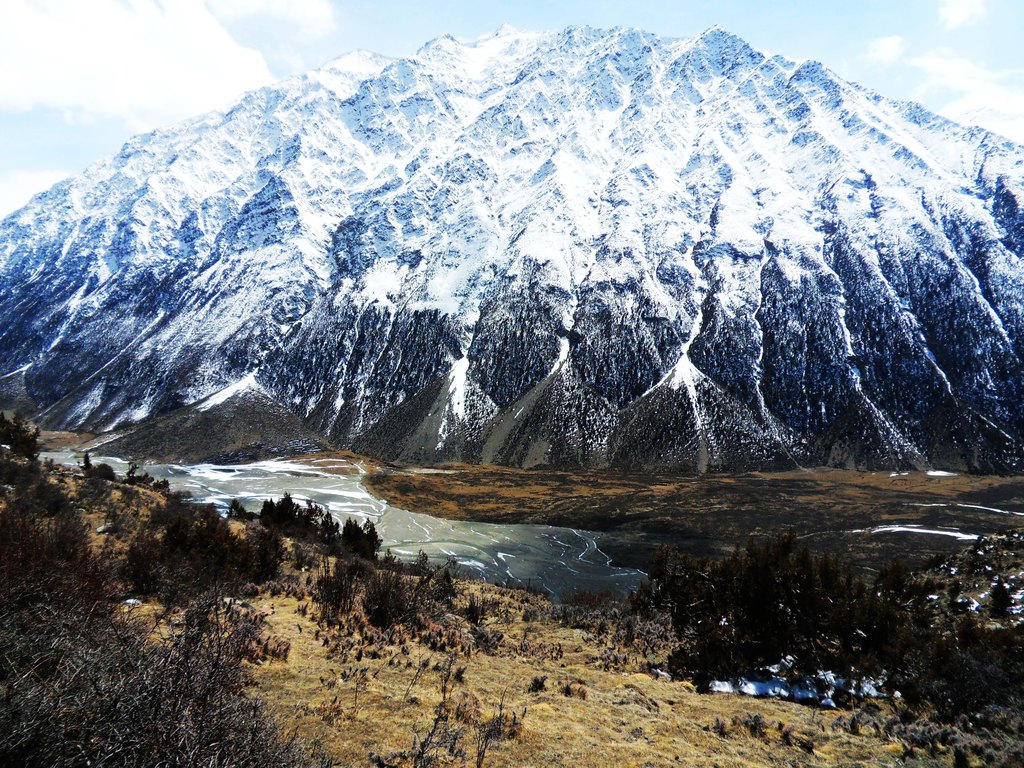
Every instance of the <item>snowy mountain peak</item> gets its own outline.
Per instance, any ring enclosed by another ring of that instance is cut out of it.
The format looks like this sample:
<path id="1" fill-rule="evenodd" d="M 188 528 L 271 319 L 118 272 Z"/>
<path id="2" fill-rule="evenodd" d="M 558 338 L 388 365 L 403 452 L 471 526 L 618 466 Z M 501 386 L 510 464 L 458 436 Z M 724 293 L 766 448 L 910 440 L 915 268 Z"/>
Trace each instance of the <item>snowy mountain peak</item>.
<path id="1" fill-rule="evenodd" d="M 248 94 L 228 108 L 132 139 L 117 153 L 35 199 L 0 224 L 0 357 L 31 397 L 47 424 L 98 429 L 191 405 L 246 381 L 340 443 L 392 458 L 699 469 L 830 464 L 1018 468 L 1024 431 L 1024 156 L 1020 146 L 848 83 L 819 63 L 765 56 L 717 25 L 689 39 L 666 38 L 635 29 L 502 30 L 474 41 L 437 37 L 407 59 L 352 52 L 310 72 Z"/>
<path id="2" fill-rule="evenodd" d="M 495 37 L 504 37 L 521 35 L 525 33 L 526 31 L 516 27 L 506 22 L 500 25 L 498 29 L 490 36 Z"/>
<path id="3" fill-rule="evenodd" d="M 321 69 L 368 78 L 378 75 L 382 69 L 395 59 L 365 50 L 354 50 L 329 61 Z"/>
<path id="4" fill-rule="evenodd" d="M 765 58 L 763 54 L 754 50 L 745 40 L 716 24 L 710 27 L 694 39 L 694 47 L 698 46 L 710 52 L 723 68 L 729 68 L 733 66 L 751 62 L 759 62 Z"/>

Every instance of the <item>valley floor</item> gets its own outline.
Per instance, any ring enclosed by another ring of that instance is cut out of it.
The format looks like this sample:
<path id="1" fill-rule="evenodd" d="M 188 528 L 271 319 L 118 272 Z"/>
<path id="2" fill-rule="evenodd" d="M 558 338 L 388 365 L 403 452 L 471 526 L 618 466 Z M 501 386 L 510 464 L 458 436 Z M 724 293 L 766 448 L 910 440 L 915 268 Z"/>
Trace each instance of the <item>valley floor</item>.
<path id="1" fill-rule="evenodd" d="M 646 570 L 656 549 L 664 543 L 695 555 L 722 556 L 752 538 L 763 539 L 784 531 L 793 531 L 819 553 L 835 553 L 872 572 L 896 556 L 914 566 L 958 550 L 966 540 L 995 533 L 1024 522 L 1024 476 L 958 475 L 941 472 L 870 472 L 823 468 L 770 473 L 711 474 L 695 476 L 513 468 L 491 465 L 399 466 L 344 451 L 290 457 L 294 461 L 311 463 L 326 457 L 341 457 L 367 468 L 363 482 L 369 491 L 393 506 L 442 519 L 511 524 L 543 524 L 598 532 L 600 546 L 619 566 Z M 49 451 L 95 445 L 97 454 L 109 449 L 104 437 L 53 432 L 42 435 Z M 168 455 L 163 460 L 187 461 L 189 457 Z M 253 459 L 246 453 L 238 461 Z"/>
<path id="2" fill-rule="evenodd" d="M 395 506 L 439 517 L 510 523 L 541 523 L 602 532 L 601 547 L 621 565 L 645 569 L 655 548 L 665 543 L 696 555 L 723 555 L 751 538 L 765 538 L 789 529 L 808 541 L 814 551 L 840 554 L 861 568 L 874 569 L 897 556 L 914 565 L 961 548 L 969 537 L 994 533 L 1024 522 L 1024 477 L 845 471 L 826 469 L 773 473 L 692 476 L 634 475 L 527 470 L 490 466 L 456 465 L 430 469 L 384 466 L 364 479 L 369 489 Z"/>

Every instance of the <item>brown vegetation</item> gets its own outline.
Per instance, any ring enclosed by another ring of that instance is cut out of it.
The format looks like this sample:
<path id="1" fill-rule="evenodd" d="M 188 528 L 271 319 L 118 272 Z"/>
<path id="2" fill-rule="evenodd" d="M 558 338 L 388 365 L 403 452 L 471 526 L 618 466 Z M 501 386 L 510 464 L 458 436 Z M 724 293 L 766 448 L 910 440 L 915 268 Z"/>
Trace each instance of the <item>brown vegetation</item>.
<path id="1" fill-rule="evenodd" d="M 250 681 L 245 662 L 260 655 L 262 630 L 255 620 L 222 605 L 215 590 L 205 592 L 157 625 L 121 603 L 116 548 L 98 545 L 83 518 L 80 503 L 96 502 L 110 482 L 104 479 L 61 476 L 29 459 L 14 457 L 6 448 L 0 463 L 6 482 L 0 504 L 0 681 L 0 764 L 22 766 L 259 765 L 312 765 L 311 755 L 282 734 L 258 701 L 243 693 Z"/>
<path id="2" fill-rule="evenodd" d="M 763 540 L 788 529 L 813 542 L 816 551 L 838 554 L 858 568 L 877 568 L 898 555 L 917 567 L 933 556 L 957 551 L 962 543 L 949 537 L 916 535 L 908 548 L 906 534 L 869 534 L 866 530 L 883 524 L 916 524 L 927 528 L 950 527 L 978 534 L 992 534 L 1005 528 L 1008 515 L 978 507 L 993 507 L 1024 514 L 1024 478 L 967 476 L 937 477 L 920 472 L 893 476 L 887 472 L 860 472 L 826 469 L 772 473 L 692 476 L 525 470 L 493 466 L 456 465 L 428 470 L 394 467 L 376 468 L 364 481 L 375 494 L 401 508 L 445 518 L 511 523 L 538 523 L 602 532 L 599 544 L 618 564 L 645 569 L 659 546 L 666 544 L 697 556 L 723 557 L 752 537 Z"/>
<path id="3" fill-rule="evenodd" d="M 449 564 L 397 563 L 387 553 L 376 559 L 375 535 L 359 527 L 329 543 L 294 528 L 295 540 L 282 539 L 279 527 L 242 519 L 223 520 L 165 490 L 17 461 L 0 462 L 8 489 L 0 497 L 0 516 L 15 510 L 58 542 L 39 546 L 5 528 L 0 543 L 6 564 L 0 631 L 10 650 L 0 668 L 7 697 L 0 734 L 0 761 L 42 764 L 102 763 L 103 750 L 123 750 L 124 761 L 108 758 L 104 764 L 152 764 L 153 744 L 191 751 L 162 753 L 167 764 L 309 764 L 318 748 L 331 764 L 371 766 L 585 766 L 612 765 L 827 766 L 1015 764 L 1019 725 L 1011 709 L 993 710 L 982 700 L 967 704 L 971 720 L 945 716 L 925 698 L 912 710 L 905 701 L 875 701 L 842 711 L 824 711 L 787 702 L 705 694 L 663 672 L 665 662 L 679 644 L 668 605 L 653 599 L 658 585 L 625 602 L 608 593 L 579 592 L 558 605 L 527 591 L 460 580 Z M 42 659 L 45 674 L 25 675 L 42 649 L 53 648 L 82 665 Z M 223 756 L 209 757 L 203 735 L 220 740 Z M 79 650 L 70 629 L 82 627 L 92 650 Z M 92 691 L 112 692 L 124 708 L 97 699 Z M 43 608 L 40 618 L 15 607 L 24 601 Z M 121 605 L 129 594 L 146 598 L 137 608 Z M 150 584 L 132 581 L 156 563 Z M 96 734 L 81 758 L 82 733 Z M 188 698 L 208 690 L 201 707 Z M 54 566 L 56 551 L 68 562 Z"/>

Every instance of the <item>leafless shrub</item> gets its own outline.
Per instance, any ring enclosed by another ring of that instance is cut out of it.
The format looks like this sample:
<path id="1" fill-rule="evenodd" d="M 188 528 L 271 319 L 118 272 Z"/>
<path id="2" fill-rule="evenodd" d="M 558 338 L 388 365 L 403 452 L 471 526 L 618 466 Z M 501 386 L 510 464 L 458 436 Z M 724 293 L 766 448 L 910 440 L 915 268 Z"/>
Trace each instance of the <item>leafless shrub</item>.
<path id="1" fill-rule="evenodd" d="M 464 732 L 462 728 L 450 726 L 450 698 L 456 657 L 453 653 L 440 664 L 438 671 L 439 676 L 440 700 L 434 711 L 434 718 L 429 728 L 422 735 L 414 734 L 411 752 L 411 761 L 414 768 L 430 768 L 437 765 L 442 755 L 458 758 L 465 758 L 465 753 L 460 744 Z"/>
<path id="2" fill-rule="evenodd" d="M 518 713 L 506 711 L 506 702 L 507 690 L 500 697 L 497 711 L 490 719 L 477 723 L 475 731 L 475 762 L 476 768 L 482 768 L 488 751 L 493 743 L 516 739 L 521 735 L 527 711 L 525 707 Z"/>
<path id="3" fill-rule="evenodd" d="M 321 562 L 317 576 L 313 584 L 313 601 L 323 618 L 336 618 L 339 614 L 352 612 L 360 581 L 368 571 L 362 562 L 339 558 L 332 564 L 326 556 Z"/>
<path id="4" fill-rule="evenodd" d="M 409 591 L 402 575 L 392 570 L 379 569 L 368 579 L 362 599 L 364 611 L 371 624 L 379 628 L 389 628 L 408 616 L 411 608 Z"/>
<path id="5" fill-rule="evenodd" d="M 457 697 L 456 695 L 453 715 L 460 722 L 468 724 L 475 724 L 479 722 L 482 714 L 482 707 L 479 698 L 471 692 L 467 691 L 460 691 Z"/>
<path id="6" fill-rule="evenodd" d="M 767 739 L 768 724 L 764 717 L 759 714 L 746 713 L 742 716 L 737 716 L 733 717 L 733 725 L 745 728 L 752 737 L 759 739 Z"/>
<path id="7" fill-rule="evenodd" d="M 416 665 L 414 673 L 406 690 L 403 696 L 403 701 L 409 700 L 410 693 L 412 689 L 420 679 L 429 666 L 430 657 L 424 658 Z"/>

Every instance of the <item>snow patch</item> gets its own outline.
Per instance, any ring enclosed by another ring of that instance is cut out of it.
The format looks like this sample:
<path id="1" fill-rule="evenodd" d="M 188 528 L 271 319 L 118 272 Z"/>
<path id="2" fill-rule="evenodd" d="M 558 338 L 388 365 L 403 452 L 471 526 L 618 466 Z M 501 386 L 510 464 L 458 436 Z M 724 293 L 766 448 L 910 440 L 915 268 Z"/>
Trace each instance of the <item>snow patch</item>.
<path id="1" fill-rule="evenodd" d="M 761 698 L 777 698 L 807 703 L 814 703 L 827 708 L 835 708 L 834 697 L 837 692 L 845 692 L 858 699 L 886 697 L 880 680 L 867 678 L 855 680 L 842 677 L 832 672 L 822 671 L 812 675 L 799 675 L 783 677 L 777 673 L 785 673 L 789 667 L 785 660 L 778 665 L 764 669 L 762 674 L 728 680 L 712 680 L 707 689 L 712 693 L 737 694 Z"/>
<path id="2" fill-rule="evenodd" d="M 25 372 L 31 367 L 31 363 L 30 363 L 3 375 L 0 375 L 0 379 L 4 379 L 12 377 Z"/>
<path id="3" fill-rule="evenodd" d="M 982 538 L 978 535 L 965 533 L 951 529 L 928 529 L 917 526 L 909 525 L 902 526 L 898 525 L 888 525 L 872 528 L 867 531 L 874 534 L 883 533 L 908 533 L 945 536 L 955 538 L 962 541 L 974 541 Z M 854 532 L 866 532 L 862 529 Z"/>
<path id="4" fill-rule="evenodd" d="M 387 306 L 392 306 L 392 297 L 401 294 L 402 284 L 401 277 L 392 265 L 378 263 L 363 275 L 363 295 L 368 302 L 376 301 Z"/>
<path id="5" fill-rule="evenodd" d="M 956 506 L 962 508 L 993 512 L 1005 515 L 1018 516 L 1024 516 L 1024 512 L 1015 511 L 989 507 L 985 506 L 957 503 Z"/>
<path id="6" fill-rule="evenodd" d="M 464 419 L 465 415 L 466 389 L 469 361 L 468 356 L 464 356 L 453 363 L 449 376 L 449 403 L 453 414 L 460 419 Z"/>
<path id="7" fill-rule="evenodd" d="M 196 406 L 197 410 L 205 412 L 218 405 L 222 404 L 239 393 L 252 389 L 261 389 L 256 382 L 256 372 L 252 372 L 245 377 L 208 397 Z"/>

